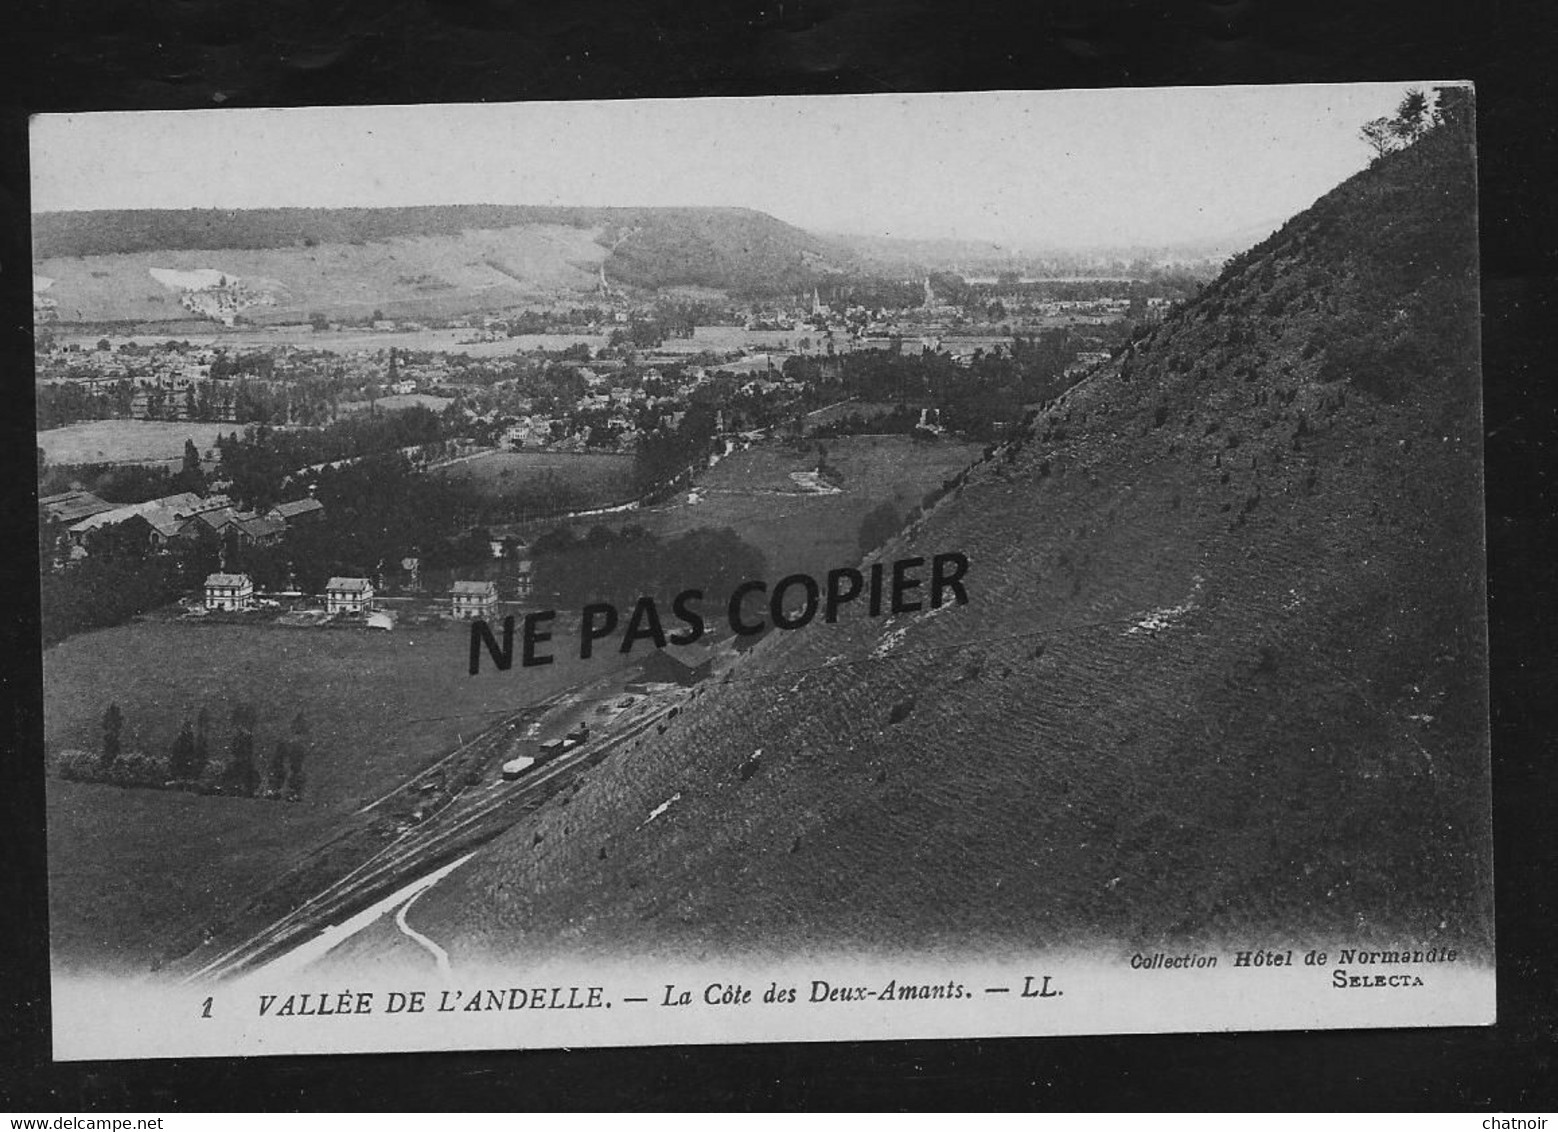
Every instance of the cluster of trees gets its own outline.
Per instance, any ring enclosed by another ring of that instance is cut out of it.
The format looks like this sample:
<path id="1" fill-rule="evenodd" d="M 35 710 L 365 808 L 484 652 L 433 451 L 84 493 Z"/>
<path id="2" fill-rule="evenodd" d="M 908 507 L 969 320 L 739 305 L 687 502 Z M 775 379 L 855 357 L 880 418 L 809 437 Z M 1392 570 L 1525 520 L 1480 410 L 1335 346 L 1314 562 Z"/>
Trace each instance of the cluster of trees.
<path id="1" fill-rule="evenodd" d="M 704 591 L 703 610 L 717 609 L 740 582 L 765 577 L 765 560 L 762 552 L 729 528 L 699 528 L 664 540 L 635 524 L 616 530 L 597 524 L 582 537 L 563 525 L 536 540 L 531 549 L 535 556 L 535 586 L 540 593 L 555 597 L 561 607 L 579 607 L 588 602 L 608 601 L 624 609 L 641 595 L 651 595 L 666 610 L 673 595 L 694 587 Z"/>
<path id="2" fill-rule="evenodd" d="M 217 477 L 230 483 L 229 493 L 241 507 L 264 508 L 278 502 L 292 473 L 310 465 L 354 459 L 436 443 L 454 435 L 455 422 L 425 407 L 417 406 L 403 411 L 364 417 L 349 417 L 315 430 L 276 430 L 261 424 L 216 439 L 219 464 Z"/>
<path id="3" fill-rule="evenodd" d="M 187 716 L 167 753 L 128 752 L 124 747 L 124 716 L 116 703 L 111 703 L 101 719 L 101 743 L 97 751 L 74 750 L 63 752 L 58 761 L 58 774 L 67 780 L 101 782 L 117 785 L 184 790 L 202 793 L 299 801 L 306 784 L 304 764 L 310 748 L 308 720 L 302 711 L 297 712 L 286 735 L 276 739 L 263 771 L 257 760 L 256 714 L 252 704 L 240 703 L 233 706 L 226 761 L 214 758 L 210 711 L 203 706 L 192 723 Z"/>
<path id="4" fill-rule="evenodd" d="M 1025 404 L 1040 403 L 1058 396 L 1070 382 L 1064 368 L 1075 358 L 1080 346 L 1070 331 L 1062 329 L 1015 340 L 1009 353 L 976 354 L 968 366 L 959 365 L 945 355 L 926 352 L 917 355 L 875 351 L 859 352 L 828 360 L 795 356 L 786 360 L 784 376 L 807 383 L 818 400 L 837 400 L 850 397 L 863 401 L 887 402 L 911 411 L 922 406 L 939 410 L 942 426 L 976 440 L 999 440 L 1020 422 Z"/>
<path id="5" fill-rule="evenodd" d="M 1383 116 L 1369 121 L 1360 129 L 1360 137 L 1374 153 L 1376 160 L 1389 153 L 1414 143 L 1437 123 L 1436 110 L 1429 98 L 1422 90 L 1414 88 L 1407 91 L 1393 116 Z M 1455 101 L 1452 94 L 1452 106 Z"/>
<path id="6" fill-rule="evenodd" d="M 317 476 L 314 497 L 324 505 L 328 522 L 300 525 L 289 533 L 283 547 L 296 585 L 305 593 L 318 593 L 331 575 L 376 577 L 408 555 L 418 556 L 431 566 L 445 564 L 450 539 L 479 519 L 480 504 L 473 488 L 461 481 L 417 473 L 408 459 L 398 454 L 377 455 L 344 467 L 323 469 Z M 229 564 L 253 572 L 258 585 L 277 567 L 275 552 L 264 547 L 242 550 Z"/>
<path id="7" fill-rule="evenodd" d="M 608 336 L 607 347 L 615 349 L 629 347 L 640 350 L 658 347 L 671 333 L 671 327 L 657 319 L 643 319 L 635 318 L 625 326 L 613 329 Z M 677 330 L 686 331 L 678 336 L 691 337 L 691 326 L 681 325 Z"/>
<path id="8" fill-rule="evenodd" d="M 597 306 L 571 308 L 565 311 L 527 309 L 510 316 L 506 322 L 506 332 L 508 336 L 566 333 L 597 325 L 610 317 L 610 312 Z"/>
<path id="9" fill-rule="evenodd" d="M 634 484 L 637 491 L 646 492 L 667 481 L 674 479 L 692 467 L 702 465 L 713 450 L 717 429 L 716 409 L 706 402 L 698 401 L 689 405 L 679 423 L 673 426 L 666 418 L 641 420 L 634 461 Z"/>
<path id="10" fill-rule="evenodd" d="M 89 545 L 90 556 L 62 571 L 46 571 L 40 576 L 42 641 L 48 646 L 75 634 L 126 622 L 135 616 L 167 604 L 200 585 L 215 566 L 214 553 L 199 545 L 191 545 L 174 554 L 150 556 L 127 539 L 119 540 L 106 531 Z M 57 552 L 57 541 L 43 561 L 48 563 Z M 118 550 L 110 549 L 116 541 L 124 543 Z"/>
<path id="11" fill-rule="evenodd" d="M 191 480 L 182 478 L 183 470 L 177 475 L 164 465 L 109 464 L 47 464 L 40 447 L 38 470 L 39 496 L 45 496 L 75 489 L 76 485 L 108 502 L 126 504 L 141 502 L 165 496 L 181 490 L 200 490 L 178 486 Z M 185 461 L 187 467 L 191 444 L 186 444 Z"/>
<path id="12" fill-rule="evenodd" d="M 107 386 L 90 386 L 78 381 L 40 383 L 35 386 L 36 427 L 40 430 L 62 427 L 77 421 L 124 418 L 130 415 L 135 392 L 134 380 L 126 379 Z"/>
<path id="13" fill-rule="evenodd" d="M 897 404 L 885 413 L 869 415 L 854 411 L 813 428 L 810 435 L 820 439 L 866 434 L 875 435 L 906 435 L 915 433 L 920 419 L 920 410 L 904 404 Z"/>

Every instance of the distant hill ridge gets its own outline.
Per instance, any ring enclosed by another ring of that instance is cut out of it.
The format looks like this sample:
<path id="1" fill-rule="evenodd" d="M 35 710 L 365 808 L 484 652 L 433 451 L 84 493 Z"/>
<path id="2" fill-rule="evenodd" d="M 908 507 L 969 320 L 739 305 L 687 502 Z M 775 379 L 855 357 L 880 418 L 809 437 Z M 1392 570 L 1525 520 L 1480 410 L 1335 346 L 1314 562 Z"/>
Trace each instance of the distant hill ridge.
<path id="1" fill-rule="evenodd" d="M 1205 293 L 1038 417 L 878 553 L 883 560 L 959 549 L 969 556 L 969 605 L 773 634 L 659 734 L 616 752 L 574 791 L 527 817 L 418 902 L 419 921 L 460 963 L 499 956 L 661 951 L 682 956 L 818 948 L 958 948 L 1249 940 L 1456 941 L 1471 954 L 1491 945 L 1474 173 L 1468 132 L 1448 125 L 1350 179 L 1232 263 Z"/>
<path id="2" fill-rule="evenodd" d="M 790 291 L 848 265 L 848 258 L 807 233 L 754 209 L 697 207 L 617 208 L 485 205 L 442 205 L 392 208 L 120 210 L 41 213 L 33 216 L 35 261 L 193 251 L 298 251 L 409 240 L 457 240 L 471 233 L 547 227 L 585 230 L 605 251 L 607 275 L 613 282 L 644 287 L 694 285 L 748 293 Z"/>

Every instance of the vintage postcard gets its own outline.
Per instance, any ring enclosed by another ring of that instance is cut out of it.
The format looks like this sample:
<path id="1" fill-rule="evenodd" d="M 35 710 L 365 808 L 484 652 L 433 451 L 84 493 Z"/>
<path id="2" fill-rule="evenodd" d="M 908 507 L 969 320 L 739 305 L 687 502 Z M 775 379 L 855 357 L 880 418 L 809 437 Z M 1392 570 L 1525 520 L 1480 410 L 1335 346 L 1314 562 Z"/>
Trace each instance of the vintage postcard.
<path id="1" fill-rule="evenodd" d="M 55 1058 L 1490 1024 L 1494 987 L 1473 90 L 1455 81 L 1425 83 L 41 115 L 31 123 L 38 476 Z"/>

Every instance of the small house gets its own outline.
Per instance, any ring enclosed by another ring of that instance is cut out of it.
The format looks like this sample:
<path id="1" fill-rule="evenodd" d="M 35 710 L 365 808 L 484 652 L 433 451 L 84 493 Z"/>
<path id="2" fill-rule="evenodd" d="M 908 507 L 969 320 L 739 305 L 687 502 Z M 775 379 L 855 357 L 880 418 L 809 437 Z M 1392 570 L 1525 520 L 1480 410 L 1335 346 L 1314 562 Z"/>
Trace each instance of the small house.
<path id="1" fill-rule="evenodd" d="M 371 610 L 374 592 L 371 582 L 366 578 L 342 577 L 332 577 L 327 584 L 325 591 L 327 613 L 331 614 L 354 613 L 363 613 Z"/>
<path id="2" fill-rule="evenodd" d="M 493 615 L 497 609 L 498 594 L 496 582 L 489 581 L 454 581 L 451 595 L 451 614 L 458 619 L 484 619 Z"/>
<path id="3" fill-rule="evenodd" d="M 253 601 L 254 589 L 252 579 L 246 574 L 213 573 L 206 578 L 204 585 L 204 604 L 208 610 L 240 611 L 249 608 Z"/>

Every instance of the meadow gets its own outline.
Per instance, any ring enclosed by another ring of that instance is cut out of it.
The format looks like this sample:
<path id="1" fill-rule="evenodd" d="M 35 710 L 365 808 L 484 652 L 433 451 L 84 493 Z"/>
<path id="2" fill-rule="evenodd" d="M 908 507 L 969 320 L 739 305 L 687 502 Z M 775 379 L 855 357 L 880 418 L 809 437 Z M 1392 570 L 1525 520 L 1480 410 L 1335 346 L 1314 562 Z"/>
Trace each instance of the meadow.
<path id="1" fill-rule="evenodd" d="M 204 455 L 212 448 L 218 435 L 233 431 L 237 426 L 215 422 L 187 422 L 120 420 L 92 420 L 38 432 L 36 441 L 49 464 L 128 463 L 174 462 L 182 458 L 185 440 L 192 440 Z"/>
<path id="2" fill-rule="evenodd" d="M 299 711 L 309 722 L 308 784 L 299 803 L 48 780 L 48 831 L 52 944 L 57 965 L 140 971 L 185 947 L 204 925 L 218 926 L 264 886 L 346 825 L 353 813 L 511 712 L 571 685 L 612 675 L 622 663 L 614 653 L 583 662 L 562 653 L 552 666 L 468 675 L 468 630 L 452 623 L 386 632 L 142 621 L 70 639 L 43 655 L 46 750 L 98 745 L 101 716 L 111 702 L 123 711 L 125 750 L 168 750 L 183 722 L 204 707 L 210 712 L 212 758 L 226 759 L 233 705 L 244 701 L 256 707 L 256 760 L 262 768 Z"/>
<path id="3" fill-rule="evenodd" d="M 553 477 L 585 499 L 584 506 L 617 502 L 632 495 L 633 456 L 612 454 L 576 454 L 540 451 L 493 451 L 440 468 L 437 474 L 472 485 L 485 496 L 494 499 Z"/>
<path id="4" fill-rule="evenodd" d="M 664 539 L 698 527 L 731 528 L 763 552 L 770 573 L 808 572 L 818 574 L 859 560 L 858 535 L 863 518 L 884 501 L 891 501 L 903 516 L 921 504 L 924 495 L 958 473 L 980 456 L 982 446 L 954 441 L 924 442 L 901 436 L 858 436 L 824 441 L 828 464 L 840 473 L 839 494 L 805 494 L 797 488 L 789 473 L 816 470 L 819 450 L 815 441 L 797 447 L 774 441 L 734 453 L 699 475 L 692 497 L 683 492 L 674 503 L 597 520 L 612 525 L 638 524 Z"/>

